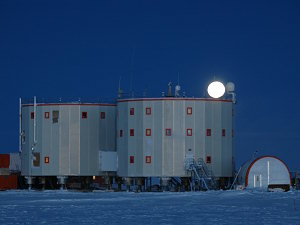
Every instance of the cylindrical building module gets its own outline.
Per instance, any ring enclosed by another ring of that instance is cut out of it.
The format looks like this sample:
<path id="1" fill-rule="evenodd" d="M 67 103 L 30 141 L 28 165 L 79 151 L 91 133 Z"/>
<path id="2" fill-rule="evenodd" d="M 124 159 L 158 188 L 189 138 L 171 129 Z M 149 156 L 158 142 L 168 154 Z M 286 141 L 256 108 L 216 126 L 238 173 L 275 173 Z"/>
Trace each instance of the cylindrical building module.
<path id="1" fill-rule="evenodd" d="M 234 132 L 233 127 L 234 105 L 232 101 L 228 100 L 205 98 L 182 98 L 164 97 L 162 98 L 152 98 L 120 99 L 117 103 L 117 142 L 118 164 L 118 175 L 124 177 L 186 177 L 190 176 L 185 167 L 187 158 L 191 158 L 204 161 L 208 168 L 216 178 L 231 178 L 233 175 L 234 165 L 233 140 Z"/>
<path id="2" fill-rule="evenodd" d="M 22 176 L 95 176 L 99 175 L 99 151 L 115 151 L 115 114 L 116 106 L 112 104 L 84 103 L 74 103 L 54 103 L 48 104 L 44 103 L 30 104 L 23 104 L 21 108 L 22 112 L 21 127 L 21 144 Z"/>

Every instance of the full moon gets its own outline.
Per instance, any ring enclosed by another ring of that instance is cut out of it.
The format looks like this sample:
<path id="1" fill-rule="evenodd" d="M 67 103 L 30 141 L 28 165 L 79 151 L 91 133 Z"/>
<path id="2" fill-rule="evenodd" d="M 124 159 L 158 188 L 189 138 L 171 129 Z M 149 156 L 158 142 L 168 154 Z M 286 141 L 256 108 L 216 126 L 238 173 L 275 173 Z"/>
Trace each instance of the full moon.
<path id="1" fill-rule="evenodd" d="M 225 92 L 225 87 L 222 83 L 218 81 L 215 81 L 211 83 L 210 84 L 207 89 L 208 93 L 211 96 L 209 97 L 215 98 L 219 98 L 223 96 Z"/>

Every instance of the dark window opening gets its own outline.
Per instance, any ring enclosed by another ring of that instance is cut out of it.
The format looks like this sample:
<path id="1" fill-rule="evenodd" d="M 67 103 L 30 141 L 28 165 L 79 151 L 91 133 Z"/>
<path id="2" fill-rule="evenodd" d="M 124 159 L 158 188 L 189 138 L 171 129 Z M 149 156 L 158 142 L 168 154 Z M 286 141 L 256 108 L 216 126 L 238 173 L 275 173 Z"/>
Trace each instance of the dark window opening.
<path id="1" fill-rule="evenodd" d="M 151 108 L 147 107 L 149 108 L 146 108 L 146 115 L 151 115 Z"/>
<path id="2" fill-rule="evenodd" d="M 134 129 L 130 129 L 130 136 L 134 136 Z"/>
<path id="3" fill-rule="evenodd" d="M 123 137 L 123 130 L 120 130 L 120 137 Z"/>
<path id="4" fill-rule="evenodd" d="M 206 159 L 206 163 L 209 163 L 210 165 L 211 161 L 211 156 L 207 156 Z"/>
<path id="5" fill-rule="evenodd" d="M 87 119 L 87 112 L 82 112 L 82 119 Z"/>
<path id="6" fill-rule="evenodd" d="M 105 119 L 105 112 L 101 112 L 100 114 L 100 118 L 103 119 Z"/>
<path id="7" fill-rule="evenodd" d="M 211 129 L 207 129 L 206 134 L 208 135 L 206 136 L 211 136 Z"/>
<path id="8" fill-rule="evenodd" d="M 55 110 L 57 111 L 52 111 L 52 117 L 53 123 L 58 123 L 59 115 L 59 111 Z"/>
<path id="9" fill-rule="evenodd" d="M 134 108 L 130 108 L 130 115 L 134 115 Z"/>
<path id="10" fill-rule="evenodd" d="M 222 129 L 222 136 L 225 137 L 226 135 L 226 130 L 224 129 Z"/>
<path id="11" fill-rule="evenodd" d="M 31 114 L 31 119 L 34 119 L 35 114 L 33 113 L 35 112 L 31 112 L 30 116 Z"/>
<path id="12" fill-rule="evenodd" d="M 40 153 L 36 152 L 34 152 L 33 155 L 33 166 L 36 167 L 40 167 Z"/>
<path id="13" fill-rule="evenodd" d="M 134 156 L 130 156 L 130 163 L 133 164 L 134 162 Z"/>
<path id="14" fill-rule="evenodd" d="M 167 128 L 165 134 L 166 132 L 166 136 L 171 136 L 171 129 L 169 128 Z"/>

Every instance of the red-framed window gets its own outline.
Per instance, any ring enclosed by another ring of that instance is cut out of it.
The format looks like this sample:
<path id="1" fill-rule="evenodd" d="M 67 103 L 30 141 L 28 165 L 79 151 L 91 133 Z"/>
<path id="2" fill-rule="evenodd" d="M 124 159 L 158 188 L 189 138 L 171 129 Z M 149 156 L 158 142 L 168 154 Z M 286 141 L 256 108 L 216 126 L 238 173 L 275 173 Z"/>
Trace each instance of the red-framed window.
<path id="1" fill-rule="evenodd" d="M 129 161 L 131 165 L 132 164 L 134 163 L 134 156 L 130 156 L 130 157 Z"/>
<path id="2" fill-rule="evenodd" d="M 167 136 L 171 136 L 172 134 L 171 128 L 167 128 L 165 131 L 165 135 Z"/>
<path id="3" fill-rule="evenodd" d="M 50 159 L 49 156 L 45 156 L 47 157 L 44 157 L 44 162 L 45 164 L 49 164 L 50 163 Z"/>
<path id="4" fill-rule="evenodd" d="M 211 156 L 207 156 L 206 159 L 206 163 L 210 164 L 211 162 Z"/>
<path id="5" fill-rule="evenodd" d="M 87 119 L 87 112 L 82 112 L 82 119 Z"/>
<path id="6" fill-rule="evenodd" d="M 152 163 L 151 162 L 151 156 L 146 156 L 145 162 L 148 164 Z"/>
<path id="7" fill-rule="evenodd" d="M 101 112 L 100 115 L 100 119 L 105 119 L 105 115 L 106 117 L 105 112 Z"/>
<path id="8" fill-rule="evenodd" d="M 151 136 L 151 129 L 146 129 L 146 136 Z"/>
<path id="9" fill-rule="evenodd" d="M 206 131 L 206 135 L 209 136 L 211 136 L 211 129 L 207 129 Z"/>
<path id="10" fill-rule="evenodd" d="M 146 115 L 151 115 L 151 109 L 152 108 L 148 107 L 146 109 Z"/>
<path id="11" fill-rule="evenodd" d="M 120 137 L 123 137 L 123 130 L 120 130 Z"/>
<path id="12" fill-rule="evenodd" d="M 226 130 L 224 129 L 222 129 L 222 136 L 225 137 L 226 135 Z"/>
<path id="13" fill-rule="evenodd" d="M 31 119 L 34 119 L 34 115 L 35 117 L 34 112 L 30 112 L 32 113 L 30 115 Z"/>
<path id="14" fill-rule="evenodd" d="M 134 136 L 134 129 L 130 129 L 130 136 Z"/>
<path id="15" fill-rule="evenodd" d="M 134 115 L 134 108 L 130 108 L 130 115 Z"/>
<path id="16" fill-rule="evenodd" d="M 192 136 L 192 129 L 190 128 L 188 129 L 187 130 L 187 136 Z"/>
<path id="17" fill-rule="evenodd" d="M 49 112 L 45 112 L 45 116 L 44 114 L 45 118 L 45 119 L 49 119 L 50 115 L 50 113 Z"/>
<path id="18" fill-rule="evenodd" d="M 187 115 L 192 115 L 192 107 L 187 107 Z"/>

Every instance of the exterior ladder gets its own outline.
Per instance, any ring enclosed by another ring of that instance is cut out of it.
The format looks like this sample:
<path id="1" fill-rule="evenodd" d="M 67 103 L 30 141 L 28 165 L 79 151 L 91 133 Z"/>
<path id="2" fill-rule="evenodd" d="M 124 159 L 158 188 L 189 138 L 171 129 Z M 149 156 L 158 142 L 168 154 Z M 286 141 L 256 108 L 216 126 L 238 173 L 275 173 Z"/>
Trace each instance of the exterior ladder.
<path id="1" fill-rule="evenodd" d="M 216 186 L 215 178 L 212 173 L 213 172 L 209 171 L 206 164 L 202 158 L 200 158 L 196 161 L 192 158 L 187 158 L 186 161 L 186 171 L 191 172 L 192 172 L 192 180 L 196 181 L 199 184 L 203 183 L 202 184 L 206 190 L 215 189 L 216 189 L 217 185 Z M 194 182 L 192 182 L 192 186 L 194 186 Z"/>

